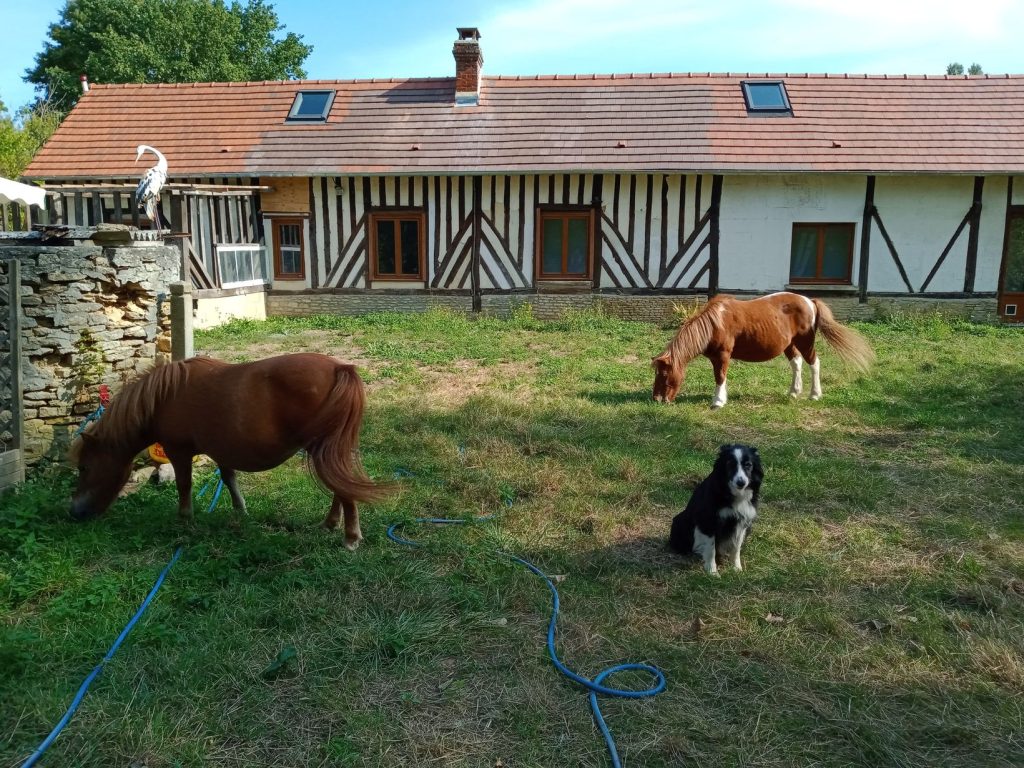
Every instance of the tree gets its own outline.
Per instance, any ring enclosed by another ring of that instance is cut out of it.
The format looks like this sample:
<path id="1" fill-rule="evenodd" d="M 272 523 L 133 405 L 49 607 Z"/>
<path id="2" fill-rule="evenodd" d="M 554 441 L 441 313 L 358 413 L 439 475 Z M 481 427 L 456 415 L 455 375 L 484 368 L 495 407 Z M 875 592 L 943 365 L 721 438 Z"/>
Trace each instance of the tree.
<path id="1" fill-rule="evenodd" d="M 85 73 L 93 82 L 110 83 L 200 82 L 290 79 L 306 77 L 302 64 L 313 49 L 302 42 L 302 37 L 291 32 L 279 39 L 274 35 L 283 29 L 273 8 L 263 0 L 232 1 L 229 6 L 224 0 L 68 0 L 59 21 L 51 26 L 43 51 L 37 55 L 35 67 L 27 70 L 25 78 L 60 108 L 70 109 L 80 96 L 80 76 Z"/>
<path id="2" fill-rule="evenodd" d="M 13 179 L 17 179 L 28 165 L 34 155 L 50 137 L 59 125 L 63 115 L 52 108 L 48 102 L 41 101 L 19 111 L 16 120 L 8 114 L 4 105 L 0 101 L 0 176 Z"/>
<path id="3" fill-rule="evenodd" d="M 958 62 L 954 62 L 947 65 L 946 72 L 947 75 L 963 75 L 965 71 L 963 65 Z M 984 74 L 981 64 L 973 63 L 967 68 L 967 74 L 972 75 L 979 75 Z"/>

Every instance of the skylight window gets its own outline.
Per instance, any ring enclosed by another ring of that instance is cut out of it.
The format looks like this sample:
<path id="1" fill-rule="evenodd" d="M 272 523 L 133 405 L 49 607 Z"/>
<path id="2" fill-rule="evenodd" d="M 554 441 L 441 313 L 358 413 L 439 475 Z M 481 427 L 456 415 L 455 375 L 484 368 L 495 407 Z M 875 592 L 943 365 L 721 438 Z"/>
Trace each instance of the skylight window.
<path id="1" fill-rule="evenodd" d="M 749 113 L 785 115 L 792 115 L 792 108 L 787 95 L 784 83 L 780 81 L 743 81 L 741 84 L 747 109 Z"/>
<path id="2" fill-rule="evenodd" d="M 335 94 L 334 90 L 313 90 L 309 91 L 300 91 L 296 95 L 287 118 L 288 121 L 312 121 L 323 122 L 327 119 Z"/>

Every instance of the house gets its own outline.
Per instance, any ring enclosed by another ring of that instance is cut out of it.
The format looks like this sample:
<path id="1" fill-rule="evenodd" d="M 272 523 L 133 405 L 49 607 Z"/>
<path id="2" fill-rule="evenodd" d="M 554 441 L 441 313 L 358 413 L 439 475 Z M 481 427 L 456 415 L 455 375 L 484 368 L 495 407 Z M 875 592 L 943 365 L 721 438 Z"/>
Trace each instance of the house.
<path id="1" fill-rule="evenodd" d="M 484 76 L 479 32 L 461 27 L 454 45 L 455 78 L 92 86 L 25 173 L 52 191 L 51 220 L 77 225 L 137 218 L 131 192 L 144 166 L 134 165 L 136 144 L 150 144 L 166 153 L 171 175 L 160 209 L 184 249 L 183 267 L 201 296 L 246 295 L 273 313 L 348 312 L 439 305 L 499 312 L 524 299 L 546 312 L 598 301 L 632 317 L 657 317 L 681 297 L 719 293 L 756 294 L 789 288 L 827 297 L 848 318 L 902 306 L 939 306 L 984 320 L 1024 315 L 1024 76 L 899 76 L 719 74 Z"/>

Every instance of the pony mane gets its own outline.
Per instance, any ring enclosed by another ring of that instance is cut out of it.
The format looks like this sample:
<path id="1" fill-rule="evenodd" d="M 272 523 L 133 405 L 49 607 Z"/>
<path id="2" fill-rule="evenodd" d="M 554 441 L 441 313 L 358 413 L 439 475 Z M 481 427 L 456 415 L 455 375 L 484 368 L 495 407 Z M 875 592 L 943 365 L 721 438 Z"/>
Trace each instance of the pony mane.
<path id="1" fill-rule="evenodd" d="M 723 297 L 716 296 L 707 302 L 699 312 L 685 321 L 668 344 L 662 354 L 668 354 L 674 372 L 679 373 L 682 367 L 702 353 L 707 348 L 716 329 L 720 328 L 723 314 L 725 310 Z"/>
<path id="2" fill-rule="evenodd" d="M 204 369 L 224 364 L 212 358 L 198 357 L 161 365 L 125 384 L 121 391 L 113 398 L 101 417 L 86 428 L 82 434 L 102 441 L 108 449 L 117 452 L 132 452 L 138 449 L 138 441 L 150 423 L 162 401 L 171 396 L 188 381 L 191 366 L 200 366 Z M 82 449 L 82 439 L 76 439 L 70 448 L 69 459 L 77 465 Z"/>

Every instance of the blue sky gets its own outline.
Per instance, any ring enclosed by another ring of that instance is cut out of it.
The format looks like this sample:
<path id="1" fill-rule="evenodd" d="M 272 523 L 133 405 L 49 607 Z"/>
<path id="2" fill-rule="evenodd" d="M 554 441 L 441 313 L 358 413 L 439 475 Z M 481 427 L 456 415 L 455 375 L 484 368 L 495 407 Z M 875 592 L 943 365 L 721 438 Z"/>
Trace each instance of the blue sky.
<path id="1" fill-rule="evenodd" d="M 481 31 L 485 74 L 524 74 L 693 71 L 942 74 L 949 61 L 980 62 L 988 73 L 1024 73 L 1024 3 L 1019 0 L 744 0 L 491 0 L 378 0 L 354 3 L 349 0 L 279 0 L 272 2 L 287 30 L 301 34 L 315 49 L 305 64 L 311 78 L 449 76 L 453 73 L 452 44 L 457 26 L 478 26 Z M 57 20 L 65 0 L 0 0 L 0 15 L 8 29 L 0 66 L 0 99 L 12 110 L 33 99 L 32 88 L 20 79 L 43 46 L 49 24 Z"/>

